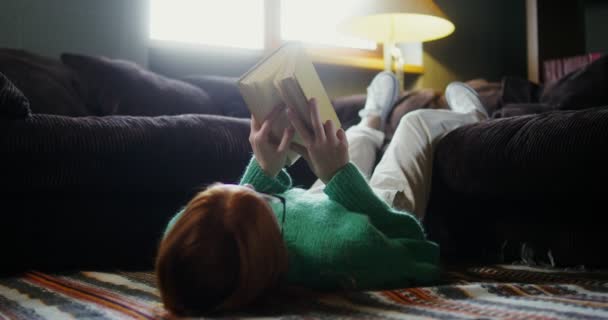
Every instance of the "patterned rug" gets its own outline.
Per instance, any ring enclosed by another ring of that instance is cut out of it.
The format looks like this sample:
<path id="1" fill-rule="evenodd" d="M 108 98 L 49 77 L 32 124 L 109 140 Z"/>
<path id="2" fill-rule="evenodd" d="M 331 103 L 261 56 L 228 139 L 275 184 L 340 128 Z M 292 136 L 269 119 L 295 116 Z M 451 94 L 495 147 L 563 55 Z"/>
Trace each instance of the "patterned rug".
<path id="1" fill-rule="evenodd" d="M 385 291 L 314 295 L 303 298 L 282 298 L 268 303 L 247 314 L 234 314 L 221 316 L 231 318 L 322 319 L 328 318 L 387 319 L 608 319 L 608 272 L 567 271 L 504 265 L 487 267 L 465 268 L 448 272 L 445 276 L 445 285 Z M 37 272 L 28 272 L 19 277 L 0 279 L 0 319 L 165 319 L 170 318 L 162 308 L 154 282 L 154 274 L 144 272 L 83 272 L 67 274 L 49 274 Z"/>

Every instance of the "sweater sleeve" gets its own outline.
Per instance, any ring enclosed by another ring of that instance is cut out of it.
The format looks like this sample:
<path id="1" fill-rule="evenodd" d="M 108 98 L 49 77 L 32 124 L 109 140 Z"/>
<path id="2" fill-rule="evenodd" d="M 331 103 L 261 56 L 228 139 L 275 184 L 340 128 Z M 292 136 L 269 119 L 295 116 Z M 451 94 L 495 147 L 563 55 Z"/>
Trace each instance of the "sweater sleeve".
<path id="1" fill-rule="evenodd" d="M 357 212 L 374 212 L 380 210 L 388 210 L 389 208 L 387 204 L 376 196 L 359 170 L 354 164 L 349 163 L 335 174 L 325 187 L 324 192 L 333 200 L 339 203 L 349 210 Z"/>
<path id="2" fill-rule="evenodd" d="M 330 199 L 339 203 L 349 210 L 355 212 L 363 213 L 369 217 L 372 224 L 384 233 L 389 237 L 405 237 L 411 239 L 425 239 L 424 233 L 420 222 L 410 214 L 394 210 L 384 201 L 379 198 L 373 191 L 359 170 L 354 164 L 350 163 L 338 171 L 325 187 L 324 191 Z"/>
<path id="3" fill-rule="evenodd" d="M 276 177 L 270 177 L 265 173 L 253 156 L 249 164 L 246 169 L 244 174 L 241 179 L 239 184 L 243 185 L 246 184 L 250 184 L 258 191 L 265 193 L 283 193 L 292 187 L 292 179 L 284 168 L 281 170 Z"/>

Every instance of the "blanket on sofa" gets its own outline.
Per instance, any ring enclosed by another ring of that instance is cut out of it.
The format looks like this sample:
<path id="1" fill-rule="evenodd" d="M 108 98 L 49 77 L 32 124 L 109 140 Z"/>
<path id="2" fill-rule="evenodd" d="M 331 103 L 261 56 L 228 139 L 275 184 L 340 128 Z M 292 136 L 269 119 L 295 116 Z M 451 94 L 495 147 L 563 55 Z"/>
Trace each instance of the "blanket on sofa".
<path id="1" fill-rule="evenodd" d="M 496 265 L 485 267 L 473 267 L 456 269 L 445 274 L 445 285 L 374 292 L 354 292 L 313 295 L 303 299 L 295 299 L 291 297 L 278 298 L 246 313 L 232 314 L 229 318 L 267 317 L 279 319 L 318 319 L 339 317 L 344 318 L 373 319 L 468 319 L 473 318 L 496 319 L 605 319 L 608 315 L 608 272 L 567 271 L 525 267 L 513 265 Z M 54 319 L 83 318 L 106 319 L 161 319 L 169 317 L 160 303 L 152 272 L 81 272 L 65 274 L 51 274 L 32 271 L 16 277 L 0 279 L 0 319 Z"/>

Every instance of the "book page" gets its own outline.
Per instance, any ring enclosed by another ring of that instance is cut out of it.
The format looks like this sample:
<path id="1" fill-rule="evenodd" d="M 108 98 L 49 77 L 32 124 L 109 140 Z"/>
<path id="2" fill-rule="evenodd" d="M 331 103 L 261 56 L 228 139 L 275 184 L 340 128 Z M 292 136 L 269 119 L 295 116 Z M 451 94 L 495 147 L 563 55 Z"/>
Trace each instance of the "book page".
<path id="1" fill-rule="evenodd" d="M 277 83 L 280 92 L 283 98 L 289 107 L 293 108 L 294 110 L 304 122 L 305 125 L 310 129 L 312 128 L 311 115 L 309 107 L 308 100 L 305 95 L 296 78 L 293 75 L 283 79 Z"/>
<path id="2" fill-rule="evenodd" d="M 335 123 L 336 129 L 341 127 L 341 123 L 338 118 L 334 108 L 317 73 L 313 64 L 304 49 L 300 49 L 297 55 L 297 60 L 295 64 L 294 76 L 299 84 L 307 100 L 312 98 L 316 98 L 322 121 L 331 120 Z"/>

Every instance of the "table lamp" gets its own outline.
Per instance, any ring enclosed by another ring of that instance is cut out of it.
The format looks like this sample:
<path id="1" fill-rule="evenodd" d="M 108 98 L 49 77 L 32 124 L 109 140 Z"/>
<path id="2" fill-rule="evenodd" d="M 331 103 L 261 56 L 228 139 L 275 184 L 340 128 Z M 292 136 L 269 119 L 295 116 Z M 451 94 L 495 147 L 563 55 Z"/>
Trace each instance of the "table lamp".
<path id="1" fill-rule="evenodd" d="M 364 0 L 356 2 L 353 14 L 338 24 L 338 30 L 356 37 L 383 43 L 384 47 L 384 60 L 385 70 L 391 71 L 393 62 L 398 54 L 395 49 L 395 42 L 422 42 L 434 40 L 445 37 L 451 34 L 455 28 L 440 8 L 431 0 Z"/>

